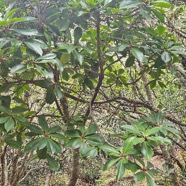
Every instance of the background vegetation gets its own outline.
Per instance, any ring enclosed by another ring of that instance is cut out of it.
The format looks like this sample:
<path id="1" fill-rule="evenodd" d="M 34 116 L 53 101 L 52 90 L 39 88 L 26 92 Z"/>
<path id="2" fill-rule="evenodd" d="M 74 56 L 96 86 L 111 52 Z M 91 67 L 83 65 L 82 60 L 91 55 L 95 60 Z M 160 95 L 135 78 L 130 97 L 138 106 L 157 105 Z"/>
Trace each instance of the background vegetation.
<path id="1" fill-rule="evenodd" d="M 66 185 L 70 186 L 79 185 L 97 185 L 101 186 L 112 185 L 171 185 L 178 186 L 186 185 L 186 116 L 186 61 L 185 42 L 186 38 L 185 23 L 185 1 L 147 0 L 47 0 L 29 0 L 5 1 L 1 0 L 0 5 L 0 134 L 0 174 L 2 186 L 31 185 Z"/>

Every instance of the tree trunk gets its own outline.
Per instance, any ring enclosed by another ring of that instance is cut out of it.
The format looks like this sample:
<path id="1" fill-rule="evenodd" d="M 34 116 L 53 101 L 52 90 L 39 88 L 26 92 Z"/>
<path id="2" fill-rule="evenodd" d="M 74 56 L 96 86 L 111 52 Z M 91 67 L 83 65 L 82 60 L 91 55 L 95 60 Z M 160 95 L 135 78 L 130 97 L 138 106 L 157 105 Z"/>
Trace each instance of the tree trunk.
<path id="1" fill-rule="evenodd" d="M 45 183 L 45 185 L 43 186 L 50 186 L 50 182 L 52 175 L 52 171 L 49 169 L 47 172 Z"/>
<path id="2" fill-rule="evenodd" d="M 79 149 L 75 149 L 74 151 L 73 149 L 73 160 L 72 167 L 71 176 L 68 186 L 75 186 L 78 179 L 79 169 Z"/>

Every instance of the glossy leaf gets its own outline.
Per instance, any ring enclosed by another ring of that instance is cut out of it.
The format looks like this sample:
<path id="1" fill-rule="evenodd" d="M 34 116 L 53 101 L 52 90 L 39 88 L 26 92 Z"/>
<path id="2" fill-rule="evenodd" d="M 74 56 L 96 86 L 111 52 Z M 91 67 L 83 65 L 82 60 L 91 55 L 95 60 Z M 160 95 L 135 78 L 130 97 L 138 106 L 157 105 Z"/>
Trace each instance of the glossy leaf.
<path id="1" fill-rule="evenodd" d="M 115 159 L 112 159 L 108 161 L 104 164 L 103 169 L 104 171 L 107 170 L 114 165 L 121 159 L 119 158 Z"/>
<path id="2" fill-rule="evenodd" d="M 9 117 L 9 118 L 6 122 L 4 126 L 7 132 L 8 132 L 14 128 L 15 123 L 13 119 Z"/>
<path id="3" fill-rule="evenodd" d="M 120 154 L 120 152 L 116 149 L 108 145 L 102 145 L 100 148 L 104 151 L 109 154 L 110 153 L 114 154 L 115 156 L 119 156 Z"/>
<path id="4" fill-rule="evenodd" d="M 9 118 L 10 117 L 0 117 L 0 124 L 2 124 L 6 122 Z"/>
<path id="5" fill-rule="evenodd" d="M 171 59 L 171 58 L 170 54 L 166 51 L 164 51 L 161 56 L 161 58 L 165 63 L 170 61 Z"/>
<path id="6" fill-rule="evenodd" d="M 154 153 L 151 147 L 149 147 L 149 146 L 145 141 L 142 146 L 142 147 L 141 151 L 144 156 L 148 159 L 150 159 L 153 155 Z"/>
<path id="7" fill-rule="evenodd" d="M 20 64 L 18 65 L 17 65 L 13 67 L 12 67 L 10 72 L 13 73 L 21 73 L 25 71 L 26 69 L 26 65 L 24 64 Z"/>
<path id="8" fill-rule="evenodd" d="M 125 171 L 125 167 L 122 159 L 117 163 L 117 172 L 116 179 L 117 181 L 121 179 L 123 176 Z"/>
<path id="9" fill-rule="evenodd" d="M 38 149 L 40 145 L 42 145 L 43 149 L 46 145 L 45 141 L 46 143 L 46 140 L 42 138 L 38 138 L 36 139 L 35 139 L 26 144 L 25 149 L 24 148 L 25 152 L 27 152 L 32 151 L 37 149 L 37 147 Z M 44 146 L 43 144 L 44 141 Z M 42 149 L 41 147 L 40 149 Z"/>
<path id="10" fill-rule="evenodd" d="M 92 134 L 96 132 L 97 130 L 97 125 L 95 124 L 90 124 L 86 131 L 86 135 Z"/>
<path id="11" fill-rule="evenodd" d="M 29 41 L 27 41 L 25 42 L 26 46 L 41 56 L 42 56 L 43 52 L 41 48 L 41 45 L 38 43 L 31 40 Z"/>
<path id="12" fill-rule="evenodd" d="M 133 56 L 139 60 L 140 62 L 144 62 L 144 55 L 141 51 L 136 48 L 132 48 L 132 52 L 131 50 Z"/>
<path id="13" fill-rule="evenodd" d="M 141 134 L 140 131 L 133 126 L 131 125 L 123 125 L 121 126 L 120 127 L 120 128 L 129 132 L 139 135 Z"/>
<path id="14" fill-rule="evenodd" d="M 48 155 L 47 154 L 47 158 L 48 164 L 51 170 L 56 171 L 58 171 L 60 165 L 59 164 L 54 158 Z"/>
<path id="15" fill-rule="evenodd" d="M 51 134 L 58 132 L 59 132 L 63 129 L 59 126 L 53 126 L 48 129 L 48 133 Z"/>
<path id="16" fill-rule="evenodd" d="M 151 136 L 150 135 L 158 133 L 160 129 L 158 128 L 160 127 L 155 127 L 151 129 L 147 129 L 144 134 L 147 136 Z"/>
<path id="17" fill-rule="evenodd" d="M 105 0 L 104 2 L 104 6 L 105 6 L 112 2 L 112 0 Z"/>
<path id="18" fill-rule="evenodd" d="M 79 41 L 82 36 L 82 28 L 80 27 L 76 27 L 74 31 L 74 42 L 75 44 L 79 42 Z"/>
<path id="19" fill-rule="evenodd" d="M 168 1 L 164 0 L 157 0 L 153 2 L 154 5 L 158 7 L 169 8 L 171 7 L 171 5 Z"/>
<path id="20" fill-rule="evenodd" d="M 155 182 L 154 181 L 151 176 L 150 177 L 147 173 L 146 176 L 146 178 L 148 186 L 156 186 Z"/>
<path id="21" fill-rule="evenodd" d="M 141 171 L 137 173 L 134 175 L 134 180 L 137 181 L 141 181 L 145 179 L 145 175 L 147 175 L 143 172 Z"/>
<path id="22" fill-rule="evenodd" d="M 48 125 L 46 119 L 44 115 L 42 115 L 38 117 L 39 124 L 45 132 L 48 131 Z"/>
<path id="23" fill-rule="evenodd" d="M 138 144 L 143 142 L 145 140 L 142 138 L 140 138 L 133 136 L 128 138 L 124 141 L 123 146 L 124 146 L 123 151 L 124 154 L 130 154 L 131 151 L 134 145 Z"/>
<path id="24" fill-rule="evenodd" d="M 61 153 L 62 151 L 61 146 L 56 142 L 48 138 L 47 139 L 47 149 L 52 153 Z"/>
<path id="25" fill-rule="evenodd" d="M 22 35 L 30 36 L 34 36 L 38 35 L 38 31 L 35 29 L 11 29 L 14 31 Z"/>
<path id="26" fill-rule="evenodd" d="M 140 0 L 125 0 L 121 2 L 120 5 L 120 9 L 128 9 L 133 8 L 137 6 L 141 3 Z"/>
<path id="27" fill-rule="evenodd" d="M 163 23 L 165 22 L 165 20 L 164 16 L 160 11 L 156 9 L 152 9 L 152 11 L 157 18 Z"/>

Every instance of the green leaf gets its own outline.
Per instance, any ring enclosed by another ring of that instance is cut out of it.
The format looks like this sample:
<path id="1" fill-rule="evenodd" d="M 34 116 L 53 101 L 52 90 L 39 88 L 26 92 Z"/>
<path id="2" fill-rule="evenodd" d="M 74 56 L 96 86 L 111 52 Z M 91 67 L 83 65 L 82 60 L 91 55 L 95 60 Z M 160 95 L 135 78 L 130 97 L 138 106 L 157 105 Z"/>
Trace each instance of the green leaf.
<path id="1" fill-rule="evenodd" d="M 152 3 L 157 7 L 170 8 L 171 6 L 171 5 L 168 1 L 164 0 L 157 0 Z"/>
<path id="2" fill-rule="evenodd" d="M 112 0 L 105 0 L 104 2 L 104 6 L 105 6 L 112 2 Z"/>
<path id="3" fill-rule="evenodd" d="M 45 99 L 46 103 L 51 104 L 55 101 L 55 97 L 56 98 L 52 88 L 48 88 L 47 90 Z"/>
<path id="4" fill-rule="evenodd" d="M 120 9 L 128 9 L 133 8 L 137 6 L 141 3 L 140 0 L 125 0 L 121 2 L 120 5 Z"/>
<path id="5" fill-rule="evenodd" d="M 90 124 L 87 130 L 86 131 L 86 135 L 89 135 L 95 133 L 97 130 L 97 125 L 95 124 Z"/>
<path id="6" fill-rule="evenodd" d="M 0 111 L 7 114 L 10 114 L 10 109 L 8 108 L 9 106 L 8 104 L 5 108 L 5 106 L 1 106 L 0 104 Z M 5 100 L 6 102 L 8 101 L 6 100 Z M 10 102 L 9 103 L 10 105 Z"/>
<path id="7" fill-rule="evenodd" d="M 78 137 L 79 138 L 81 134 L 81 132 L 79 130 L 75 129 L 71 130 L 69 130 L 65 131 L 65 135 L 67 135 L 69 137 L 73 138 Z"/>
<path id="8" fill-rule="evenodd" d="M 7 19 L 12 17 L 17 10 L 19 10 L 19 8 L 15 8 L 9 11 L 4 14 L 4 17 L 7 21 Z"/>
<path id="9" fill-rule="evenodd" d="M 35 139 L 26 144 L 25 149 L 24 148 L 25 152 L 28 152 L 34 150 L 38 148 L 41 142 L 43 142 L 43 139 L 42 138 L 39 138 Z"/>
<path id="10" fill-rule="evenodd" d="M 56 134 L 50 134 L 50 136 L 59 140 L 64 140 L 65 139 L 64 135 L 63 135 L 59 133 L 54 133 Z"/>
<path id="11" fill-rule="evenodd" d="M 62 151 L 61 146 L 56 142 L 48 138 L 47 141 L 47 149 L 52 153 L 61 153 Z"/>
<path id="12" fill-rule="evenodd" d="M 55 133 L 58 132 L 59 132 L 63 129 L 59 126 L 53 126 L 49 128 L 48 131 L 49 134 Z"/>
<path id="13" fill-rule="evenodd" d="M 164 26 L 160 25 L 158 25 L 157 30 L 159 35 L 161 35 L 165 33 L 166 29 Z"/>
<path id="14" fill-rule="evenodd" d="M 83 139 L 77 138 L 79 139 L 71 139 L 73 140 L 72 147 L 72 148 L 76 149 L 83 145 L 85 143 L 81 140 Z"/>
<path id="15" fill-rule="evenodd" d="M 153 80 L 149 82 L 151 90 L 152 89 L 156 86 L 156 80 Z"/>
<path id="16" fill-rule="evenodd" d="M 45 148 L 38 150 L 37 149 L 37 154 L 40 159 L 46 159 L 47 157 L 47 148 L 45 146 Z"/>
<path id="17" fill-rule="evenodd" d="M 52 53 L 48 53 L 48 54 L 42 56 L 36 59 L 38 60 L 36 61 L 41 60 L 50 60 L 56 58 L 56 54 Z"/>
<path id="18" fill-rule="evenodd" d="M 121 179 L 123 177 L 125 170 L 124 163 L 122 159 L 117 163 L 117 172 L 116 179 L 117 181 Z"/>
<path id="19" fill-rule="evenodd" d="M 6 122 L 4 126 L 6 131 L 8 132 L 14 128 L 15 123 L 13 119 L 11 118 L 9 118 Z"/>
<path id="20" fill-rule="evenodd" d="M 159 127 L 155 127 L 151 129 L 147 129 L 144 134 L 146 136 L 150 136 L 150 135 L 158 133 L 160 129 Z"/>
<path id="21" fill-rule="evenodd" d="M 103 167 L 103 171 L 107 170 L 114 165 L 121 159 L 119 158 L 115 159 L 112 159 L 106 162 Z"/>
<path id="22" fill-rule="evenodd" d="M 15 106 L 17 107 L 12 108 L 12 113 L 15 114 L 22 114 L 20 113 L 24 114 L 22 113 L 28 110 L 27 109 L 23 107 L 19 106 Z"/>
<path id="23" fill-rule="evenodd" d="M 62 19 L 60 21 L 61 24 L 59 25 L 60 29 L 60 31 L 66 31 L 68 28 L 70 24 L 70 20 L 66 18 Z"/>
<path id="24" fill-rule="evenodd" d="M 165 20 L 164 16 L 161 12 L 156 9 L 151 9 L 155 16 L 163 23 L 165 22 Z"/>
<path id="25" fill-rule="evenodd" d="M 120 152 L 116 149 L 115 148 L 108 145 L 103 145 L 99 147 L 101 148 L 99 149 L 101 149 L 107 153 L 110 154 L 111 153 L 115 155 L 115 156 L 119 156 L 120 154 Z"/>
<path id="26" fill-rule="evenodd" d="M 66 63 L 70 60 L 70 54 L 68 53 L 64 53 L 62 54 L 60 59 L 61 63 L 65 64 Z"/>
<path id="27" fill-rule="evenodd" d="M 163 144 L 169 144 L 172 142 L 168 139 L 160 136 L 156 136 L 154 137 L 149 137 L 149 139 L 157 142 Z"/>
<path id="28" fill-rule="evenodd" d="M 133 147 L 135 145 L 143 142 L 144 140 L 145 139 L 141 138 L 138 137 L 133 136 L 128 138 L 124 141 L 123 146 L 124 146 L 123 151 L 124 154 L 130 154 L 131 150 Z"/>
<path id="29" fill-rule="evenodd" d="M 128 47 L 128 44 L 123 44 L 119 46 L 118 47 L 118 51 L 122 52 L 123 51 Z"/>
<path id="30" fill-rule="evenodd" d="M 21 146 L 21 142 L 12 140 L 5 140 L 6 143 L 10 146 L 16 149 L 19 149 Z"/>
<path id="31" fill-rule="evenodd" d="M 89 143 L 98 144 L 99 144 L 103 142 L 103 138 L 98 134 L 94 134 L 92 135 L 86 136 L 86 140 L 87 139 Z"/>
<path id="32" fill-rule="evenodd" d="M 119 127 L 123 130 L 125 130 L 129 132 L 134 134 L 139 135 L 141 134 L 140 131 L 133 126 L 131 125 L 123 125 Z"/>
<path id="33" fill-rule="evenodd" d="M 82 36 L 82 28 L 80 27 L 76 27 L 74 31 L 74 42 L 75 44 L 79 42 L 79 40 Z"/>
<path id="34" fill-rule="evenodd" d="M 48 125 L 44 115 L 42 115 L 38 117 L 39 124 L 45 132 L 48 131 Z"/>
<path id="35" fill-rule="evenodd" d="M 60 60 L 56 59 L 55 62 L 59 71 L 62 72 L 63 72 L 63 65 Z"/>
<path id="36" fill-rule="evenodd" d="M 135 61 L 135 60 L 134 56 L 130 55 L 127 59 L 125 63 L 126 68 L 127 67 L 129 67 L 133 66 L 133 65 Z"/>
<path id="37" fill-rule="evenodd" d="M 38 142 L 37 148 L 40 150 L 41 149 L 45 148 L 47 145 L 48 140 L 47 142 L 48 138 L 44 137 L 42 137 L 38 139 L 40 139 Z"/>
<path id="38" fill-rule="evenodd" d="M 74 53 L 77 60 L 79 61 L 80 65 L 82 65 L 83 61 L 83 55 L 82 55 L 78 52 L 80 51 L 74 50 Z"/>
<path id="39" fill-rule="evenodd" d="M 156 186 L 155 182 L 154 181 L 151 176 L 150 177 L 147 173 L 146 176 L 146 178 L 148 186 Z"/>
<path id="40" fill-rule="evenodd" d="M 161 59 L 165 62 L 169 62 L 171 59 L 171 57 L 167 51 L 164 51 L 161 56 Z"/>
<path id="41" fill-rule="evenodd" d="M 41 45 L 38 43 L 32 40 L 27 41 L 25 42 L 26 46 L 41 56 L 42 56 L 43 52 L 41 48 Z"/>
<path id="42" fill-rule="evenodd" d="M 137 181 L 141 181 L 144 180 L 146 174 L 143 172 L 141 171 L 137 173 L 134 175 L 134 179 L 137 183 Z"/>
<path id="43" fill-rule="evenodd" d="M 2 124 L 6 122 L 9 118 L 10 117 L 0 117 L 0 124 Z"/>
<path id="44" fill-rule="evenodd" d="M 35 125 L 30 125 L 27 127 L 31 130 L 30 131 L 38 135 L 42 135 L 43 133 L 43 131 L 41 130 L 42 129 Z"/>
<path id="45" fill-rule="evenodd" d="M 84 83 L 91 91 L 94 87 L 93 83 L 90 78 L 85 78 L 84 81 Z"/>
<path id="46" fill-rule="evenodd" d="M 13 19 L 4 20 L 0 20 L 0 27 L 4 27 L 7 26 L 12 23 L 17 23 L 25 21 L 25 19 L 23 18 L 11 18 Z"/>
<path id="47" fill-rule="evenodd" d="M 159 85 L 162 89 L 167 87 L 163 82 L 159 81 L 158 82 Z"/>
<path id="48" fill-rule="evenodd" d="M 151 147 L 149 147 L 149 146 L 145 141 L 142 146 L 141 153 L 148 159 L 150 159 L 153 155 L 154 153 Z"/>
<path id="49" fill-rule="evenodd" d="M 35 29 L 11 29 L 14 31 L 22 35 L 31 36 L 37 36 L 39 34 L 37 30 Z"/>
<path id="50" fill-rule="evenodd" d="M 58 170 L 60 166 L 58 162 L 59 161 L 57 161 L 52 157 L 49 155 L 47 155 L 47 158 L 48 164 L 51 170 L 55 171 L 59 171 Z"/>
<path id="51" fill-rule="evenodd" d="M 138 170 L 142 168 L 137 164 L 130 161 L 127 161 L 129 162 L 125 164 L 125 168 L 132 171 L 132 172 L 136 172 Z"/>
<path id="52" fill-rule="evenodd" d="M 97 148 L 95 148 L 89 151 L 89 156 L 93 158 L 95 158 L 97 156 L 98 152 Z"/>
<path id="53" fill-rule="evenodd" d="M 61 90 L 58 86 L 55 86 L 54 91 L 55 96 L 59 99 L 63 98 L 64 96 Z"/>
<path id="54" fill-rule="evenodd" d="M 132 55 L 141 62 L 144 62 L 144 57 L 143 53 L 136 48 L 132 48 Z"/>
<path id="55" fill-rule="evenodd" d="M 24 64 L 19 64 L 11 68 L 10 72 L 13 73 L 20 73 L 24 72 L 27 68 L 28 67 Z"/>

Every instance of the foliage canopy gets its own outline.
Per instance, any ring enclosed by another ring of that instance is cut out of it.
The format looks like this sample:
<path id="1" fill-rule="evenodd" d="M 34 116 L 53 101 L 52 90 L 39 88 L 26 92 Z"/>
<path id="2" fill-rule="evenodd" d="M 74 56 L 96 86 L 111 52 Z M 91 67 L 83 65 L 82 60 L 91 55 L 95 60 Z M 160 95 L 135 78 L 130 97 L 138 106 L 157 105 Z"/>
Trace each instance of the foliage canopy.
<path id="1" fill-rule="evenodd" d="M 185 91 L 185 70 L 181 63 L 186 54 L 183 45 L 168 25 L 170 18 L 167 11 L 173 11 L 173 6 L 170 1 L 162 0 L 63 0 L 38 1 L 34 0 L 13 2 L 9 1 L 0 1 L 0 63 L 0 141 L 1 155 L 2 185 L 10 184 L 12 186 L 16 185 L 24 176 L 25 172 L 21 172 L 17 162 L 7 169 L 5 158 L 9 148 L 15 150 L 14 157 L 22 156 L 27 161 L 19 162 L 24 166 L 33 158 L 37 158 L 47 160 L 49 167 L 56 172 L 60 167 L 59 161 L 61 155 L 66 156 L 74 148 L 74 153 L 70 186 L 75 185 L 78 177 L 77 173 L 79 162 L 79 153 L 81 158 L 90 157 L 98 157 L 102 153 L 106 153 L 108 158 L 102 169 L 106 170 L 115 165 L 117 169 L 116 179 L 121 180 L 126 169 L 134 173 L 134 180 L 139 181 L 146 179 L 148 185 L 155 185 L 153 178 L 157 172 L 150 160 L 159 151 L 166 156 L 164 160 L 169 161 L 169 147 L 185 135 L 185 105 L 183 104 Z M 5 174 L 6 170 L 12 176 L 16 171 L 16 176 L 8 180 Z M 168 99 L 173 94 L 172 100 Z"/>

